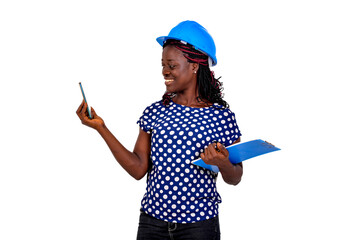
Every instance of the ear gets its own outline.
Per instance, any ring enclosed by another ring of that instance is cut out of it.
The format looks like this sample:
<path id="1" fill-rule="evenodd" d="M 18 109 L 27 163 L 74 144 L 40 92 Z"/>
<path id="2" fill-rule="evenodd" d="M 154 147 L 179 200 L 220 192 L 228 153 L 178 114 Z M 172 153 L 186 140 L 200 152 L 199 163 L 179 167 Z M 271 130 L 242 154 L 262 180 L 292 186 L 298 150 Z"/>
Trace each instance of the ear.
<path id="1" fill-rule="evenodd" d="M 190 63 L 192 64 L 191 68 L 192 66 L 192 71 L 195 72 L 197 72 L 199 69 L 199 64 L 197 63 Z"/>

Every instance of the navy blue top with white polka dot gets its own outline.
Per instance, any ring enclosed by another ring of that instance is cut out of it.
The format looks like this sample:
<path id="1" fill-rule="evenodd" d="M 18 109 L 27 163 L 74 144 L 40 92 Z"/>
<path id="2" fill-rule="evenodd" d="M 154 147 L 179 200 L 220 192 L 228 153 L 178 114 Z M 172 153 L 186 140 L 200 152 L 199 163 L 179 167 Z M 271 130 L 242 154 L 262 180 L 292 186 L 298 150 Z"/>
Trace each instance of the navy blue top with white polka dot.
<path id="1" fill-rule="evenodd" d="M 221 198 L 217 191 L 216 184 L 217 174 L 192 164 L 191 161 L 197 159 L 206 147 L 215 140 L 226 146 L 230 145 L 241 136 L 236 122 L 234 113 L 217 104 L 203 108 L 193 108 L 177 104 L 171 101 L 169 106 L 165 106 L 159 101 L 146 108 L 138 122 L 142 130 L 151 135 L 151 154 L 152 166 L 147 177 L 147 187 L 141 205 L 144 212 L 154 217 L 168 222 L 185 223 L 191 223 L 209 219 L 218 215 L 218 204 L 221 203 Z"/>

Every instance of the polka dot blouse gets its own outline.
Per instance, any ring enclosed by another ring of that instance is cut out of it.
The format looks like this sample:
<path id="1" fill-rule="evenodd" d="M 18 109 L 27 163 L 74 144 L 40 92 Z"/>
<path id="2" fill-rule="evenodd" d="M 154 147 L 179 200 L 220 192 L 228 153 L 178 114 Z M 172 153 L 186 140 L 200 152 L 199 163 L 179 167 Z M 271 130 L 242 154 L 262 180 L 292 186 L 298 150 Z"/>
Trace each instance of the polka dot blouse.
<path id="1" fill-rule="evenodd" d="M 217 191 L 216 184 L 217 174 L 192 164 L 191 161 L 199 158 L 205 147 L 216 140 L 226 146 L 230 145 L 241 136 L 233 113 L 217 104 L 203 108 L 194 108 L 181 105 L 170 102 L 169 106 L 165 106 L 159 101 L 146 108 L 138 122 L 142 130 L 151 135 L 151 154 L 152 166 L 147 178 L 147 187 L 141 205 L 144 212 L 154 217 L 168 222 L 185 223 L 191 223 L 209 219 L 218 215 L 218 204 L 221 203 L 221 198 Z"/>

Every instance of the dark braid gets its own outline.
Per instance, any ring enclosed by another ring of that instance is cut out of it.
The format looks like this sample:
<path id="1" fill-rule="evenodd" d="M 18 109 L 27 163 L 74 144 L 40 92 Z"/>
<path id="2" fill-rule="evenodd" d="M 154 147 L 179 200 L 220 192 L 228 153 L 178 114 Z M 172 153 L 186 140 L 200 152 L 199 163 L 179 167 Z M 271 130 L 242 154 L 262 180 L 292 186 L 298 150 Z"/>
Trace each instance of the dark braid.
<path id="1" fill-rule="evenodd" d="M 199 67 L 197 76 L 198 90 L 199 95 L 198 100 L 200 102 L 204 102 L 217 103 L 221 105 L 225 108 L 229 107 L 228 103 L 223 99 L 223 95 L 222 93 L 223 89 L 222 84 L 219 80 L 221 78 L 215 78 L 213 71 L 210 70 L 207 55 L 195 49 L 192 45 L 188 44 L 184 44 L 177 40 L 167 40 L 163 46 L 164 48 L 169 45 L 173 45 L 184 53 L 184 57 L 188 59 L 188 62 L 193 63 L 198 63 Z M 166 92 L 163 96 L 163 104 L 167 106 L 170 102 L 172 97 L 174 97 L 177 93 L 170 93 Z"/>

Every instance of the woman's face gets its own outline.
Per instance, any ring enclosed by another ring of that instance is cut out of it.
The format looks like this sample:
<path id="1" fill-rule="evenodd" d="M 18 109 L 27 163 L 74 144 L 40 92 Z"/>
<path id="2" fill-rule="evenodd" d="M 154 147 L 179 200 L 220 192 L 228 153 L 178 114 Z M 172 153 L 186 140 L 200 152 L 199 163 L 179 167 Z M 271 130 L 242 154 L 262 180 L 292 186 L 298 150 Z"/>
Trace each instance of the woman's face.
<path id="1" fill-rule="evenodd" d="M 166 86 L 167 92 L 177 93 L 181 93 L 189 89 L 196 88 L 196 75 L 195 71 L 196 71 L 198 67 L 196 63 L 189 63 L 184 56 L 182 51 L 171 45 L 167 45 L 163 50 L 162 57 L 162 73 L 164 77 Z"/>

